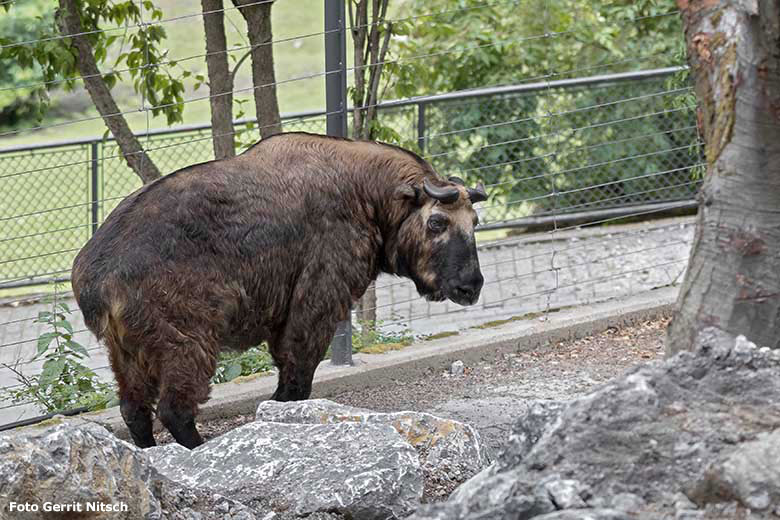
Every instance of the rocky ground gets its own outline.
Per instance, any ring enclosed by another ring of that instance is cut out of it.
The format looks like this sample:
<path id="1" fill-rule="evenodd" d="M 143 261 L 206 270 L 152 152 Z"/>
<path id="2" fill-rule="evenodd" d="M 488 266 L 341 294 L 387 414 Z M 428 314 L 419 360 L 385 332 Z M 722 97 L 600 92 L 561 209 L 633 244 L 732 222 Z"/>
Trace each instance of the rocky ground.
<path id="1" fill-rule="evenodd" d="M 623 328 L 611 328 L 600 334 L 576 340 L 555 343 L 534 351 L 508 354 L 495 361 L 464 367 L 463 375 L 453 375 L 446 371 L 431 372 L 423 377 L 326 396 L 329 400 L 348 405 L 383 412 L 410 410 L 424 411 L 470 423 L 476 427 L 490 450 L 495 452 L 502 447 L 514 418 L 524 412 L 529 401 L 540 399 L 564 400 L 583 394 L 639 363 L 663 357 L 664 337 L 668 319 L 662 318 Z M 253 420 L 254 414 L 203 422 L 197 427 L 208 440 Z M 161 444 L 173 441 L 166 431 L 156 437 Z"/>
<path id="2" fill-rule="evenodd" d="M 491 466 L 458 488 L 445 502 L 420 507 L 413 520 L 477 520 L 507 518 L 546 520 L 668 520 L 759 520 L 780 518 L 780 351 L 757 346 L 743 336 L 736 337 L 711 326 L 697 334 L 693 352 L 684 352 L 672 358 L 642 364 L 586 394 L 568 401 L 537 400 L 515 421 L 505 447 Z"/>
<path id="3" fill-rule="evenodd" d="M 479 520 L 514 518 L 520 520 L 765 520 L 780 516 L 780 353 L 709 326 L 697 335 L 692 351 L 662 360 L 663 320 L 580 340 L 548 345 L 531 353 L 509 353 L 493 363 L 467 367 L 455 362 L 450 373 L 439 371 L 420 378 L 369 389 L 359 403 L 385 412 L 347 405 L 354 393 L 334 396 L 343 403 L 320 399 L 288 403 L 265 401 L 259 404 L 254 420 L 242 425 L 216 423 L 203 428 L 214 435 L 220 427 L 232 429 L 191 451 L 175 443 L 143 450 L 114 438 L 104 427 L 83 418 L 60 418 L 0 434 L 0 518 L 18 503 L 80 503 L 126 504 L 130 509 L 105 518 L 165 518 L 187 520 L 227 518 L 234 520 L 342 519 Z M 484 436 L 476 428 L 448 417 L 470 418 Z M 415 407 L 426 411 L 392 412 Z M 22 518 L 48 518 L 36 513 Z"/>
<path id="4" fill-rule="evenodd" d="M 668 319 L 664 318 L 644 322 L 634 326 L 609 329 L 599 334 L 576 340 L 555 343 L 533 351 L 507 354 L 492 362 L 483 362 L 473 366 L 464 366 L 463 374 L 455 375 L 445 370 L 429 373 L 423 377 L 326 396 L 330 400 L 347 405 L 385 412 L 411 410 L 422 411 L 471 424 L 478 430 L 491 456 L 498 454 L 504 445 L 516 418 L 525 412 L 530 402 L 541 399 L 564 400 L 581 395 L 641 362 L 663 357 L 664 337 Z M 198 427 L 207 440 L 254 420 L 254 414 L 200 423 Z M 430 502 L 445 499 L 457 485 L 457 480 L 428 479 L 425 488 L 425 501 Z M 167 431 L 157 434 L 160 444 L 173 442 Z"/>

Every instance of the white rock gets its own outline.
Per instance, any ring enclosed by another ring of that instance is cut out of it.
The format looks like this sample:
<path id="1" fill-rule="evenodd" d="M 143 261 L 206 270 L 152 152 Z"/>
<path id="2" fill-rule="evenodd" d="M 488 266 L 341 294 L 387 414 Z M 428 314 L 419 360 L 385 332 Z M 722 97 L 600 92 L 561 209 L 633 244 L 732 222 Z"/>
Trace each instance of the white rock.
<path id="1" fill-rule="evenodd" d="M 452 363 L 450 369 L 450 373 L 453 375 L 463 375 L 465 371 L 465 367 L 463 362 L 461 360 L 457 360 Z"/>
<path id="2" fill-rule="evenodd" d="M 399 518 L 407 515 L 417 506 L 424 486 L 418 455 L 393 427 L 383 424 L 359 424 L 348 422 L 332 424 L 285 424 L 277 422 L 253 422 L 232 430 L 190 451 L 174 447 L 147 450 L 154 465 L 164 475 L 187 486 L 210 489 L 246 503 L 264 502 L 285 504 L 290 512 L 300 516 L 316 512 L 335 511 L 356 518 L 376 519 Z"/>
<path id="3" fill-rule="evenodd" d="M 427 475 L 457 472 L 459 471 L 467 477 L 487 466 L 489 462 L 486 450 L 477 431 L 470 425 L 454 420 L 440 418 L 431 414 L 411 411 L 392 413 L 381 413 L 340 404 L 324 399 L 315 399 L 304 401 L 282 403 L 274 401 L 263 401 L 258 407 L 256 414 L 256 421 L 264 421 L 301 424 L 317 424 L 348 422 L 370 424 L 379 424 L 392 426 L 419 454 L 421 466 Z"/>
<path id="4" fill-rule="evenodd" d="M 256 516 L 242 504 L 212 493 L 183 487 L 160 475 L 153 467 L 144 451 L 117 438 L 100 425 L 77 418 L 63 418 L 0 433 L 0 518 L 50 518 L 51 514 L 42 510 L 43 503 L 62 504 L 80 503 L 85 509 L 88 502 L 127 506 L 127 511 L 113 511 L 101 513 L 100 519 L 147 519 L 180 518 L 211 520 L 224 519 L 225 515 L 214 511 L 218 504 L 226 502 L 236 515 L 246 520 L 254 520 Z M 11 501 L 37 505 L 41 510 L 28 516 L 7 515 Z"/>

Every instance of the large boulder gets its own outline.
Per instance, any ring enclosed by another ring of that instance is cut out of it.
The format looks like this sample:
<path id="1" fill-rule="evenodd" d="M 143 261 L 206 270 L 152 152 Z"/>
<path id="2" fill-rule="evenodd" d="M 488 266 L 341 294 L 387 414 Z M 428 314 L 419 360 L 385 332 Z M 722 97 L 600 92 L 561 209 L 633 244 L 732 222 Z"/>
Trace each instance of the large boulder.
<path id="1" fill-rule="evenodd" d="M 760 349 L 742 337 L 735 338 L 710 329 L 700 335 L 696 351 L 640 366 L 589 394 L 565 403 L 536 403 L 516 423 L 506 449 L 493 464 L 460 487 L 446 503 L 422 507 L 414 516 L 415 520 L 513 518 L 619 518 L 623 515 L 646 519 L 687 518 L 770 518 L 780 500 L 780 352 Z"/>
<path id="2" fill-rule="evenodd" d="M 35 426 L 4 432 L 0 437 L 0 518 L 42 519 L 56 517 L 55 508 L 59 508 L 65 518 L 208 520 L 213 519 L 251 520 L 257 517 L 244 505 L 210 491 L 198 490 L 177 484 L 162 476 L 153 468 L 143 451 L 117 438 L 101 426 L 79 419 L 56 418 Z"/>
<path id="3" fill-rule="evenodd" d="M 209 490 L 229 496 L 251 507 L 268 504 L 272 509 L 302 515 L 318 512 L 336 512 L 349 517 L 371 519 L 399 518 L 407 515 L 418 505 L 423 489 L 423 480 L 417 453 L 391 426 L 380 424 L 341 423 L 337 424 L 286 424 L 270 422 L 253 422 L 232 430 L 190 451 L 176 444 L 146 450 L 160 473 L 185 486 Z"/>
<path id="4" fill-rule="evenodd" d="M 264 401 L 257 407 L 256 420 L 294 424 L 333 424 L 346 422 L 392 426 L 418 452 L 425 479 L 428 495 L 447 494 L 456 486 L 488 465 L 488 457 L 478 432 L 471 426 L 458 421 L 437 417 L 427 413 L 408 411 L 393 413 L 382 413 L 340 404 L 323 399 L 294 402 Z"/>

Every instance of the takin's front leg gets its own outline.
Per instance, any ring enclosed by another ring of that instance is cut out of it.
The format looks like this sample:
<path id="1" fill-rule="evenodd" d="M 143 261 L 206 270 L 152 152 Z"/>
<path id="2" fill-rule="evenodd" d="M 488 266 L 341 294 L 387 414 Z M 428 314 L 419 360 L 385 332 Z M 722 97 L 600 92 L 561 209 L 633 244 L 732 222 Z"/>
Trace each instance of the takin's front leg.
<path id="1" fill-rule="evenodd" d="M 311 394 L 314 375 L 319 363 L 323 360 L 337 327 L 337 323 L 348 318 L 350 305 L 349 290 L 345 287 L 337 292 L 344 296 L 340 301 L 334 299 L 334 288 L 326 286 L 328 277 L 314 280 L 310 277 L 307 281 L 314 284 L 298 283 L 290 307 L 291 311 L 282 334 L 270 342 L 269 349 L 279 372 L 277 388 L 271 399 L 278 401 L 292 401 L 308 399 Z"/>

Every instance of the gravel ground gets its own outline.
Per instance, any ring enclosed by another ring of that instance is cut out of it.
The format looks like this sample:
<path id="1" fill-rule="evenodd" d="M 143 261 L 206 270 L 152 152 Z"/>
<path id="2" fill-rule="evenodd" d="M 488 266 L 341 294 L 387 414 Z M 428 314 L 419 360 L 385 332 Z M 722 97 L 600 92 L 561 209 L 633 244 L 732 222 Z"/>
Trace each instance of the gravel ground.
<path id="1" fill-rule="evenodd" d="M 564 400 L 583 394 L 639 363 L 662 357 L 665 332 L 669 319 L 662 318 L 623 328 L 611 328 L 599 334 L 577 340 L 554 343 L 530 352 L 508 353 L 496 360 L 465 367 L 464 375 L 452 376 L 446 371 L 432 371 L 419 378 L 348 391 L 327 397 L 333 401 L 383 412 L 410 410 L 423 411 L 468 422 L 477 428 L 491 451 L 500 450 L 515 418 L 524 411 L 529 401 L 540 399 Z M 203 422 L 198 426 L 205 438 L 212 438 L 252 420 L 252 414 L 225 419 Z M 166 431 L 157 436 L 160 443 L 171 441 Z"/>

